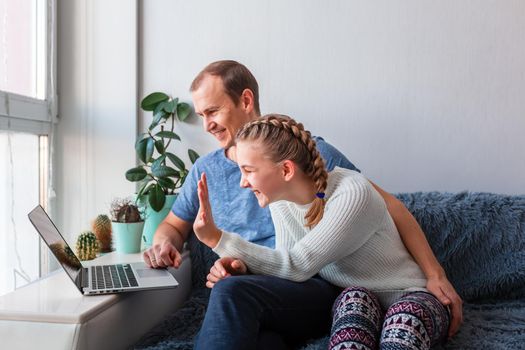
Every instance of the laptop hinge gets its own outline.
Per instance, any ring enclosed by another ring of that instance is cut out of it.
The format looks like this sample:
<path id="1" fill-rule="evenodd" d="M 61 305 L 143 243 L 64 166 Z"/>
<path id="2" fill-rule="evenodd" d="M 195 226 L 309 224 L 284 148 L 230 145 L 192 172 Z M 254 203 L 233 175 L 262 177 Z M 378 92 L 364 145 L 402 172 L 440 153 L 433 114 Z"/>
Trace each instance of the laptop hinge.
<path id="1" fill-rule="evenodd" d="M 82 289 L 88 288 L 89 286 L 89 269 L 87 268 L 82 268 L 81 273 L 80 271 L 81 279 L 81 285 Z"/>

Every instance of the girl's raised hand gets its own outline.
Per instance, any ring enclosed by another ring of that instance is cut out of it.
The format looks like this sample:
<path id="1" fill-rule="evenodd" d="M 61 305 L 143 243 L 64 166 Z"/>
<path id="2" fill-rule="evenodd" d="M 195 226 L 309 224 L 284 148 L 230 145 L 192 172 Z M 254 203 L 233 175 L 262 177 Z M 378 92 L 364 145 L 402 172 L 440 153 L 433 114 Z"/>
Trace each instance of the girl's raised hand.
<path id="1" fill-rule="evenodd" d="M 214 248 L 218 243 L 222 235 L 222 233 L 216 226 L 213 220 L 209 198 L 206 174 L 202 172 L 201 178 L 198 183 L 199 210 L 193 225 L 193 229 L 198 239 L 211 248 Z"/>

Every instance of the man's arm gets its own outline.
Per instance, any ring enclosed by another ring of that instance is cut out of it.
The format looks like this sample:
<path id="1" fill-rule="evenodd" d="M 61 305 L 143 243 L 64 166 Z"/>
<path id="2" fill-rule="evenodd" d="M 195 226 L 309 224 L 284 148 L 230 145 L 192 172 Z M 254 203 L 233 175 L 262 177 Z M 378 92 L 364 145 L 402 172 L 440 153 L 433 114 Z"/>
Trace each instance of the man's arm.
<path id="1" fill-rule="evenodd" d="M 404 204 L 391 194 L 385 191 L 371 181 L 370 182 L 381 195 L 386 203 L 388 211 L 392 218 L 405 245 L 410 253 L 414 258 L 423 271 L 427 278 L 443 275 L 444 271 L 434 254 L 421 228 L 413 216 L 404 205 Z"/>
<path id="2" fill-rule="evenodd" d="M 158 227 L 154 235 L 152 247 L 146 250 L 143 254 L 143 258 L 146 264 L 154 268 L 171 266 L 178 268 L 182 261 L 180 253 L 192 227 L 192 223 L 182 220 L 170 211 L 168 215 L 161 223 Z"/>
<path id="3" fill-rule="evenodd" d="M 462 321 L 462 301 L 452 285 L 448 280 L 445 272 L 435 256 L 428 242 L 424 233 L 416 220 L 401 201 L 372 182 L 370 181 L 373 186 L 381 195 L 386 203 L 388 211 L 393 219 L 402 240 L 407 249 L 421 268 L 427 278 L 427 289 L 431 292 L 445 305 L 450 305 L 452 318 L 449 330 L 449 337 L 456 333 Z"/>
<path id="4" fill-rule="evenodd" d="M 449 329 L 449 336 L 453 335 L 458 329 L 462 321 L 462 301 L 461 299 L 447 278 L 445 272 L 437 260 L 430 247 L 423 232 L 415 219 L 405 206 L 395 197 L 371 182 L 374 187 L 381 195 L 386 203 L 388 211 L 393 219 L 401 238 L 407 249 L 421 268 L 427 278 L 427 289 L 437 297 L 444 305 L 448 305 L 451 310 L 452 320 Z M 349 169 L 359 171 L 342 153 L 321 138 L 316 138 L 317 147 L 323 158 L 325 159 L 327 170 L 330 171 L 336 166 Z"/>

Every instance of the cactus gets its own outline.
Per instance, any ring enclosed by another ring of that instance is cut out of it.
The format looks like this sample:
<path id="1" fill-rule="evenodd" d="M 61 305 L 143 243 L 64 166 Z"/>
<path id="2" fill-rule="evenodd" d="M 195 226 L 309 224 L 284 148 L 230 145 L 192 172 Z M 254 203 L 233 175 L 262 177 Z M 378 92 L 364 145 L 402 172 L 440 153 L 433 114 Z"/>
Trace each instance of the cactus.
<path id="1" fill-rule="evenodd" d="M 80 260 L 90 260 L 96 258 L 96 255 L 99 250 L 99 243 L 94 233 L 90 231 L 84 231 L 78 236 L 76 247 L 77 255 Z"/>
<path id="2" fill-rule="evenodd" d="M 141 214 L 137 205 L 133 203 L 132 199 L 126 198 L 124 199 L 116 199 L 112 202 L 111 206 L 111 210 L 112 220 L 115 222 L 128 223 L 132 223 L 139 222 L 143 221 Z"/>
<path id="3" fill-rule="evenodd" d="M 106 253 L 107 252 L 111 252 L 112 242 L 112 236 L 111 221 L 107 215 L 98 215 L 92 223 L 92 229 L 100 244 L 100 252 Z"/>

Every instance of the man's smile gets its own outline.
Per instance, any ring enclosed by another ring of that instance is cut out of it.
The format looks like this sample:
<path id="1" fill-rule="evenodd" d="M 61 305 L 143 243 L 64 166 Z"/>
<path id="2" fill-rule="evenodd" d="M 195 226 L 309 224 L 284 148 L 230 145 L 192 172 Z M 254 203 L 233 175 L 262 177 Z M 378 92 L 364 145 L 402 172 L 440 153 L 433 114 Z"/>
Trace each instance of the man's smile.
<path id="1" fill-rule="evenodd" d="M 223 137 L 224 133 L 226 130 L 227 129 L 223 129 L 219 130 L 216 130 L 211 132 L 211 134 L 215 137 L 219 139 Z"/>

